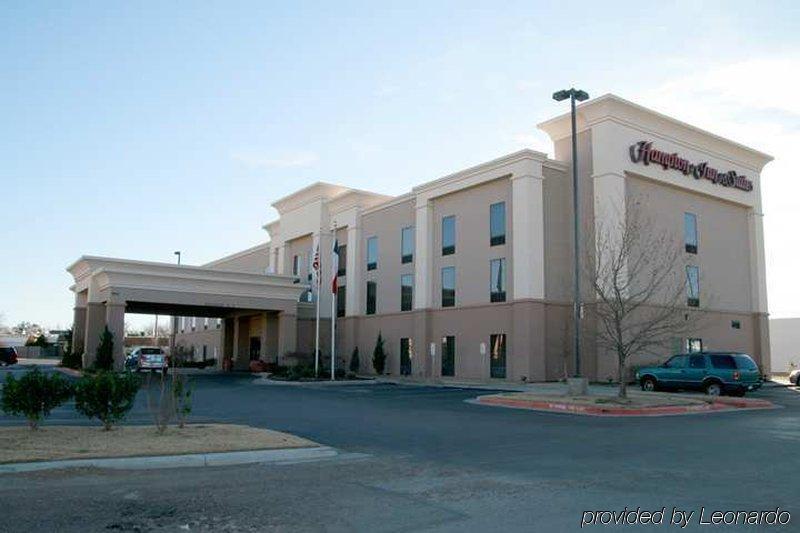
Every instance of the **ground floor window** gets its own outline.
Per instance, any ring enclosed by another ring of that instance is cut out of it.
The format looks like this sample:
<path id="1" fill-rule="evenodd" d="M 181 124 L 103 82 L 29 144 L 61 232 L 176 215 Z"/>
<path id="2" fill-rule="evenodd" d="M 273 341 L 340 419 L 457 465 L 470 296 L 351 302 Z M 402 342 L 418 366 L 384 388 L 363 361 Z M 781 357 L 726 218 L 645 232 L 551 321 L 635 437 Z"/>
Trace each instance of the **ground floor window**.
<path id="1" fill-rule="evenodd" d="M 261 357 L 260 356 L 261 346 L 260 337 L 250 337 L 250 361 L 257 360 Z"/>
<path id="2" fill-rule="evenodd" d="M 413 343 L 410 338 L 400 338 L 400 371 L 401 375 L 411 375 L 412 371 L 412 357 Z"/>
<path id="3" fill-rule="evenodd" d="M 490 378 L 506 378 L 506 334 L 501 333 L 499 334 L 492 334 L 490 337 Z"/>
<path id="4" fill-rule="evenodd" d="M 455 376 L 455 336 L 444 336 L 442 339 L 442 345 L 441 349 L 442 353 L 441 362 L 441 376 Z"/>
<path id="5" fill-rule="evenodd" d="M 695 353 L 703 351 L 702 339 L 698 338 L 690 338 L 686 340 L 686 352 L 691 353 Z"/>

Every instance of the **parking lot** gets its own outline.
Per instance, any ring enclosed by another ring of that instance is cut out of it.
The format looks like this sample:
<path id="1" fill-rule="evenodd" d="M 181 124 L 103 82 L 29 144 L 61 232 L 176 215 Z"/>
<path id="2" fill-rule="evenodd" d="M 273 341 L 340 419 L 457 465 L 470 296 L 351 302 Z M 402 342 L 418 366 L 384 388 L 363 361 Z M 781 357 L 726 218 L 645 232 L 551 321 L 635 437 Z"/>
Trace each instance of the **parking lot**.
<path id="1" fill-rule="evenodd" d="M 797 484 L 800 462 L 796 452 L 800 443 L 800 392 L 794 387 L 769 386 L 751 396 L 766 398 L 781 406 L 774 410 L 651 418 L 596 418 L 495 408 L 465 403 L 481 390 L 385 384 L 282 386 L 255 385 L 250 376 L 210 375 L 196 377 L 195 422 L 226 421 L 287 431 L 339 449 L 344 454 L 336 460 L 281 466 L 247 466 L 138 472 L 85 471 L 4 476 L 0 496 L 7 503 L 0 525 L 15 531 L 41 529 L 42 524 L 59 531 L 116 530 L 175 530 L 182 526 L 204 531 L 369 530 L 481 531 L 504 524 L 504 531 L 571 531 L 579 528 L 582 511 L 643 507 L 648 509 L 769 510 L 778 506 L 793 513 L 792 526 L 800 523 Z M 55 411 L 48 423 L 84 423 L 65 406 Z M 151 423 L 142 392 L 129 423 Z M 0 425 L 21 423 L 5 416 Z"/>

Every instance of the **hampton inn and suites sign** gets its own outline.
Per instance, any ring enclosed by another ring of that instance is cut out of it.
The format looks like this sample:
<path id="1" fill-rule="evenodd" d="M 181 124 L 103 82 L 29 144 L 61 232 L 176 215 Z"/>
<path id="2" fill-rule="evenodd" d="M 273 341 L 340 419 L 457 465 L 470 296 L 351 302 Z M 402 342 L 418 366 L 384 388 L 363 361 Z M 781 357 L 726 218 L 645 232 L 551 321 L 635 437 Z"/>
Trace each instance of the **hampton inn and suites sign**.
<path id="1" fill-rule="evenodd" d="M 709 166 L 707 162 L 693 163 L 677 154 L 654 149 L 651 141 L 640 141 L 629 147 L 631 162 L 647 165 L 652 163 L 660 166 L 665 170 L 672 169 L 680 171 L 685 175 L 690 175 L 696 179 L 706 179 L 725 187 L 731 187 L 745 191 L 752 191 L 753 187 L 752 181 L 732 170 L 724 172 Z"/>

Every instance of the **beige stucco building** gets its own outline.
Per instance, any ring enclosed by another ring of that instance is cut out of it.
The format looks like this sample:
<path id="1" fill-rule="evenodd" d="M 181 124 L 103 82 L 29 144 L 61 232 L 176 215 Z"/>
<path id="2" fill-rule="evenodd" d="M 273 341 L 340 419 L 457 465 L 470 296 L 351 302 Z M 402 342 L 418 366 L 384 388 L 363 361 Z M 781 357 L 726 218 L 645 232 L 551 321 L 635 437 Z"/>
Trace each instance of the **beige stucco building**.
<path id="1" fill-rule="evenodd" d="M 522 150 L 414 187 L 397 198 L 326 183 L 313 184 L 273 203 L 280 218 L 263 226 L 270 238 L 265 243 L 200 267 L 169 267 L 175 284 L 185 275 L 207 277 L 209 283 L 196 282 L 200 297 L 182 303 L 175 290 L 156 305 L 122 289 L 109 295 L 92 285 L 100 267 L 77 264 L 69 268 L 76 278 L 76 331 L 83 331 L 87 350 L 101 320 L 86 320 L 101 303 L 108 321 L 124 299 L 129 311 L 162 310 L 189 317 L 179 319 L 177 342 L 209 357 L 230 358 L 242 369 L 252 357 L 282 361 L 290 352 L 313 353 L 315 291 L 308 292 L 314 243 L 320 243 L 323 280 L 319 297 L 323 325 L 321 350 L 328 355 L 331 312 L 330 251 L 334 234 L 341 248 L 336 308 L 337 352 L 343 365 L 358 346 L 362 372 L 373 372 L 369 358 L 380 331 L 386 343 L 389 372 L 427 378 L 537 380 L 560 379 L 571 359 L 572 247 L 570 116 L 563 115 L 538 125 L 554 142 L 554 158 L 532 150 Z M 692 348 L 740 350 L 751 354 L 768 372 L 769 350 L 760 177 L 761 168 L 772 159 L 767 155 L 609 94 L 578 106 L 578 145 L 582 227 L 591 241 L 596 228 L 625 222 L 631 198 L 644 199 L 653 222 L 673 232 L 693 269 L 687 288 L 687 305 L 699 303 L 707 318 L 690 339 L 679 338 L 661 353 Z M 581 327 L 585 346 L 581 367 L 590 379 L 603 380 L 616 377 L 614 357 L 596 348 L 591 319 Z M 244 287 L 260 279 L 258 302 L 242 301 Z M 169 282 L 153 290 L 170 293 Z M 230 276 L 214 286 L 215 275 Z M 583 297 L 590 305 L 594 295 L 584 293 Z"/>

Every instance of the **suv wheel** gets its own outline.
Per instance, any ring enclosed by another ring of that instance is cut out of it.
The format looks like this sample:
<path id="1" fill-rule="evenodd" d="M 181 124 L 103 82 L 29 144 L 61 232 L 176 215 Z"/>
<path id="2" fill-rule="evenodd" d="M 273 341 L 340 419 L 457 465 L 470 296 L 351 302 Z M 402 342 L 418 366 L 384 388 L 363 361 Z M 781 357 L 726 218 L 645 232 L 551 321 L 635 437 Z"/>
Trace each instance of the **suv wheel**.
<path id="1" fill-rule="evenodd" d="M 720 383 L 715 381 L 711 381 L 705 385 L 705 393 L 710 396 L 720 396 L 722 393 L 722 387 Z"/>
<path id="2" fill-rule="evenodd" d="M 657 387 L 657 384 L 654 378 L 650 377 L 645 377 L 641 383 L 641 387 L 643 391 L 652 392 L 656 391 Z"/>

